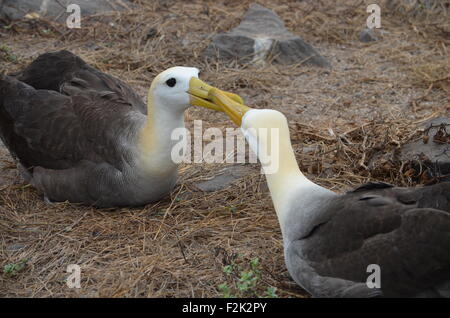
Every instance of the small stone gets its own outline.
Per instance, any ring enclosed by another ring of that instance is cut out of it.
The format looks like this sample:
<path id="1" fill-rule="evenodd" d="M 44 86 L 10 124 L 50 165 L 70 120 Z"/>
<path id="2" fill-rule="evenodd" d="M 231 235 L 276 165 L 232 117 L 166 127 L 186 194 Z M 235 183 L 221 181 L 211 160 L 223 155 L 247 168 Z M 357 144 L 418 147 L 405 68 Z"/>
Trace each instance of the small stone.
<path id="1" fill-rule="evenodd" d="M 153 27 L 148 30 L 146 35 L 145 36 L 146 40 L 151 39 L 149 38 L 153 38 L 158 35 L 158 30 L 154 27 Z"/>
<path id="2" fill-rule="evenodd" d="M 320 147 L 316 145 L 311 145 L 313 146 L 303 146 L 302 151 L 302 153 L 306 154 L 310 153 L 314 153 L 319 151 L 320 149 Z"/>
<path id="3" fill-rule="evenodd" d="M 375 34 L 374 29 L 372 29 L 366 28 L 360 32 L 359 39 L 362 42 L 366 42 L 364 43 L 371 42 L 379 40 L 378 39 Z"/>
<path id="4" fill-rule="evenodd" d="M 11 244 L 6 246 L 6 250 L 9 251 L 13 252 L 16 251 L 20 250 L 26 247 L 24 244 L 16 243 L 15 244 Z"/>
<path id="5" fill-rule="evenodd" d="M 88 50 L 95 51 L 99 50 L 102 48 L 94 42 L 90 42 L 85 45 L 85 46 Z"/>
<path id="6" fill-rule="evenodd" d="M 252 171 L 252 167 L 241 165 L 234 165 L 226 168 L 224 172 L 218 175 L 213 177 L 212 179 L 197 183 L 196 187 L 205 192 L 211 192 L 221 190 L 226 188 L 232 184 L 235 181 L 247 175 Z"/>

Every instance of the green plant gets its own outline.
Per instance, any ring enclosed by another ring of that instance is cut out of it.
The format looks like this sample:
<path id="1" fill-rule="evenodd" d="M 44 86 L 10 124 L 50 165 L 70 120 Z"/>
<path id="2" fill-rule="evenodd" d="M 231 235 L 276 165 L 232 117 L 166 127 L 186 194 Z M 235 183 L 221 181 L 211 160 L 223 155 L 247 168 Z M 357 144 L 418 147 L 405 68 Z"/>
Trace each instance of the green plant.
<path id="1" fill-rule="evenodd" d="M 268 298 L 276 298 L 279 296 L 276 293 L 277 288 L 272 286 L 271 286 L 267 287 L 267 288 L 266 292 L 265 292 Z"/>
<path id="2" fill-rule="evenodd" d="M 229 275 L 231 275 L 233 271 L 233 266 L 231 265 L 227 265 L 223 267 L 223 272 Z"/>
<path id="3" fill-rule="evenodd" d="M 25 268 L 29 260 L 30 259 L 23 259 L 17 263 L 14 263 L 6 264 L 3 269 L 3 272 L 6 276 L 13 277 L 15 276 Z"/>
<path id="4" fill-rule="evenodd" d="M 225 298 L 232 298 L 234 297 L 232 293 L 231 294 L 231 290 L 227 283 L 223 283 L 218 286 L 219 291 L 222 293 L 222 297 Z"/>
<path id="5" fill-rule="evenodd" d="M 261 278 L 261 265 L 258 258 L 252 258 L 251 260 L 245 263 L 232 261 L 232 263 L 223 267 L 223 271 L 226 277 L 227 282 L 221 284 L 217 287 L 223 298 L 238 297 L 270 297 L 274 298 L 277 297 L 276 292 L 276 288 L 272 286 L 265 286 L 265 284 Z M 243 256 L 239 254 L 239 258 L 243 259 Z"/>
<path id="6" fill-rule="evenodd" d="M 18 59 L 17 56 L 12 53 L 10 48 L 6 45 L 2 44 L 4 45 L 0 45 L 0 58 L 13 63 L 16 63 Z"/>
<path id="7" fill-rule="evenodd" d="M 253 258 L 250 262 L 250 270 L 248 271 L 241 271 L 239 279 L 237 283 L 236 284 L 239 289 L 243 292 L 251 291 L 252 290 L 256 288 L 259 281 L 261 277 L 260 267 L 259 260 L 258 258 Z"/>

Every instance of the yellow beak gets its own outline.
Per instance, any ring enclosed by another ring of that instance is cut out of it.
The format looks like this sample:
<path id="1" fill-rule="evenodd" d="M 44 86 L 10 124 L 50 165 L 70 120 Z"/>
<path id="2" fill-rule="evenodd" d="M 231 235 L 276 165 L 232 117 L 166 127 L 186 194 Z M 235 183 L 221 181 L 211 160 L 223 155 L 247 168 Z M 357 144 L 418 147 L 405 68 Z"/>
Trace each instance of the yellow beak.
<path id="1" fill-rule="evenodd" d="M 190 95 L 190 101 L 191 105 L 203 107 L 223 112 L 223 109 L 210 100 L 209 96 L 210 90 L 216 90 L 231 100 L 240 104 L 243 104 L 243 99 L 239 96 L 235 94 L 228 92 L 222 91 L 205 83 L 196 77 L 192 77 L 189 83 L 189 88 L 188 92 Z"/>
<path id="2" fill-rule="evenodd" d="M 242 118 L 246 112 L 252 109 L 252 108 L 245 106 L 242 102 L 237 102 L 229 97 L 229 93 L 227 93 L 215 88 L 211 88 L 208 95 L 208 100 L 212 101 L 216 105 L 222 108 L 221 111 L 225 112 L 236 125 L 241 126 Z"/>

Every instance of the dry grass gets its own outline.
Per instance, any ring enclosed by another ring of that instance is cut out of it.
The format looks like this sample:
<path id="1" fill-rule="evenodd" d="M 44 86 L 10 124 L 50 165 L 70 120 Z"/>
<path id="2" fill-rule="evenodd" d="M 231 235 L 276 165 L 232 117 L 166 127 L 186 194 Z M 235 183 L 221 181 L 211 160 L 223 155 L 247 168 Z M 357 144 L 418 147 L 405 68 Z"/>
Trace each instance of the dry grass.
<path id="1" fill-rule="evenodd" d="M 315 69 L 301 65 L 287 66 L 268 65 L 258 66 L 215 63 L 207 64 L 201 54 L 213 34 L 228 30 L 237 24 L 251 1 L 156 1 L 151 4 L 137 0 L 145 9 L 94 17 L 83 18 L 81 30 L 68 30 L 56 23 L 43 20 L 21 21 L 0 29 L 0 72 L 13 72 L 23 67 L 41 53 L 65 48 L 74 52 L 99 69 L 126 80 L 143 96 L 154 75 L 170 66 L 185 65 L 200 67 L 203 80 L 242 95 L 250 106 L 276 108 L 289 115 L 293 143 L 301 167 L 313 181 L 337 191 L 344 191 L 371 178 L 401 185 L 413 184 L 412 175 L 405 165 L 395 158 L 396 149 L 416 135 L 418 125 L 428 118 L 450 113 L 449 86 L 450 62 L 448 28 L 448 9 L 424 15 L 409 15 L 397 8 L 382 10 L 382 28 L 379 41 L 367 44 L 358 41 L 358 34 L 364 27 L 367 16 L 365 1 L 341 1 L 337 7 L 334 1 L 258 1 L 277 12 L 285 21 L 288 28 L 315 46 L 333 65 L 333 70 Z M 67 204 L 46 205 L 33 188 L 22 183 L 10 158 L 5 156 L 2 174 L 11 176 L 0 190 L 0 266 L 27 260 L 26 265 L 15 276 L 0 274 L 0 295 L 11 297 L 25 296 L 46 297 L 220 297 L 218 286 L 226 281 L 232 287 L 238 278 L 224 274 L 223 266 L 238 263 L 245 269 L 253 258 L 260 258 L 262 279 L 247 296 L 263 295 L 268 286 L 276 286 L 279 297 L 303 297 L 307 294 L 293 283 L 284 266 L 281 235 L 265 182 L 256 164 L 251 165 L 251 172 L 231 187 L 214 192 L 203 193 L 194 184 L 220 173 L 225 165 L 190 164 L 182 166 L 179 184 L 166 200 L 140 208 L 104 210 Z M 224 115 L 192 108 L 186 116 L 188 128 L 194 119 L 204 119 L 203 127 L 233 127 Z M 82 286 L 80 290 L 68 289 L 64 281 L 66 266 L 73 263 L 82 265 Z"/>

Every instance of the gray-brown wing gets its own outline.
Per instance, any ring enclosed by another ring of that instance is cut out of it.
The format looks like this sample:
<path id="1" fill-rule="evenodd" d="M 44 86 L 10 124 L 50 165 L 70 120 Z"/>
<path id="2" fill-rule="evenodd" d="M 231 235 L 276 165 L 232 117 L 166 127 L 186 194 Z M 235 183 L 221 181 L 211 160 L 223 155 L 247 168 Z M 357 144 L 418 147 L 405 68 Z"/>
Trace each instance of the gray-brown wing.
<path id="1" fill-rule="evenodd" d="M 319 294 L 346 296 L 346 292 L 356 286 L 361 297 L 367 295 L 369 289 L 364 289 L 365 282 L 371 273 L 366 271 L 370 264 L 377 264 L 381 270 L 381 290 L 385 296 L 413 296 L 431 289 L 438 289 L 438 285 L 450 281 L 450 214 L 444 211 L 431 208 L 419 208 L 417 200 L 404 203 L 397 198 L 407 199 L 405 189 L 390 188 L 371 191 L 359 191 L 341 196 L 332 201 L 327 208 L 316 212 L 323 214 L 321 218 L 323 222 L 289 244 L 287 251 L 288 267 L 295 270 L 302 267 L 304 271 L 298 271 L 293 275 L 298 275 L 297 280 Z M 447 185 L 442 185 L 436 189 L 438 195 Z M 421 189 L 416 194 L 416 198 L 422 198 Z M 307 272 L 309 270 L 309 279 L 303 272 Z"/>
<path id="2" fill-rule="evenodd" d="M 122 101 L 129 104 L 134 108 L 144 114 L 147 114 L 147 107 L 139 95 L 128 85 L 119 79 L 110 75 L 101 72 L 88 64 L 79 57 L 68 51 L 64 50 L 56 52 L 42 54 L 20 73 L 16 74 L 17 79 L 28 84 L 36 89 L 42 89 L 51 90 L 63 93 L 67 93 L 62 90 L 63 87 L 69 85 L 75 87 L 80 91 L 93 90 L 102 94 L 114 95 L 114 99 Z"/>
<path id="3" fill-rule="evenodd" d="M 410 188 L 396 188 L 392 185 L 380 182 L 370 182 L 357 188 L 349 193 L 361 193 L 364 197 L 369 198 L 373 195 L 384 198 L 389 198 L 389 200 L 394 200 L 409 206 L 415 205 L 421 208 L 432 208 L 450 212 L 450 182 L 444 182 L 432 185 L 422 187 Z"/>
<path id="4" fill-rule="evenodd" d="M 406 191 L 407 195 L 403 193 L 399 195 L 399 200 L 406 202 L 417 201 L 418 207 L 425 208 L 432 208 L 442 210 L 450 213 L 450 182 L 443 182 L 430 186 L 426 186 L 422 188 L 417 189 L 417 191 Z"/>
<path id="5" fill-rule="evenodd" d="M 87 160 L 93 162 L 106 162 L 120 169 L 121 163 L 127 159 L 128 154 L 124 143 L 120 143 L 120 137 L 127 134 L 127 130 L 133 131 L 136 118 L 145 116 L 137 112 L 127 103 L 113 100 L 107 95 L 93 91 L 85 92 L 80 95 L 67 96 L 54 91 L 46 90 L 37 90 L 26 84 L 7 76 L 2 76 L 0 80 L 0 128 L 3 141 L 10 151 L 27 168 L 38 166 L 49 169 L 66 169 L 72 167 L 82 160 Z"/>

